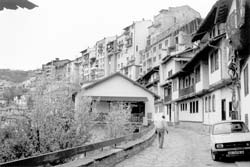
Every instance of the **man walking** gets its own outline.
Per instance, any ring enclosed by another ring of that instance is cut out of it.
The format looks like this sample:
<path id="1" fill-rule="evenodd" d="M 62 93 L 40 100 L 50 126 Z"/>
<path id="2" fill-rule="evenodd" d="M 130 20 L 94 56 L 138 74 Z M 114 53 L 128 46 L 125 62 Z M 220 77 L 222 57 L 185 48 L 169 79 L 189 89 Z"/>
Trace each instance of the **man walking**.
<path id="1" fill-rule="evenodd" d="M 161 120 L 157 121 L 156 124 L 156 129 L 158 137 L 159 147 L 160 148 L 162 149 L 163 147 L 164 140 L 165 130 L 168 134 L 168 127 L 167 123 L 165 119 L 165 118 L 164 114 L 161 118 Z"/>

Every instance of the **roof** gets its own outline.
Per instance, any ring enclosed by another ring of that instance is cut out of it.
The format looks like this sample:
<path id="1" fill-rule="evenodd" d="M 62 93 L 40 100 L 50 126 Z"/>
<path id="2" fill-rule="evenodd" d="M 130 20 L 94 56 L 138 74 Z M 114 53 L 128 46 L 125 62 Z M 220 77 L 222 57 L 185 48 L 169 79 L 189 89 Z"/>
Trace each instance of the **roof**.
<path id="1" fill-rule="evenodd" d="M 196 53 L 190 61 L 188 61 L 182 69 L 182 70 L 179 71 L 174 74 L 170 77 L 167 79 L 172 79 L 177 77 L 181 75 L 187 74 L 189 72 L 187 71 L 193 70 L 195 63 L 197 63 L 198 60 L 202 58 L 204 54 L 202 53 L 208 53 L 209 49 L 211 49 L 210 43 L 211 45 L 215 44 L 221 40 L 224 36 L 225 38 L 225 34 L 226 33 L 222 34 L 221 35 L 216 37 L 211 40 L 210 40 L 197 52 Z"/>
<path id="2" fill-rule="evenodd" d="M 192 38 L 192 42 L 202 39 L 205 34 L 210 30 L 211 30 L 214 25 L 218 23 L 224 23 L 226 22 L 230 7 L 231 7 L 232 1 L 233 0 L 217 0 L 217 1 L 213 6 L 206 17 L 201 24 L 199 28 Z"/>
<path id="3" fill-rule="evenodd" d="M 190 57 L 185 54 L 191 52 L 195 50 L 195 48 L 187 48 L 187 49 L 181 52 L 177 53 L 173 55 L 171 55 L 164 57 L 161 63 L 162 64 L 166 63 L 168 61 L 173 58 L 177 58 L 184 59 L 185 62 L 186 59 L 190 59 Z"/>
<path id="4" fill-rule="evenodd" d="M 99 85 L 104 82 L 117 76 L 119 76 L 125 79 L 133 84 L 138 87 L 149 93 L 155 97 L 158 98 L 160 97 L 156 94 L 152 92 L 143 86 L 129 78 L 124 75 L 123 75 L 119 72 L 117 72 L 113 74 L 104 78 L 93 83 L 83 87 L 81 88 L 87 90 L 92 88 L 98 85 Z"/>
<path id="5" fill-rule="evenodd" d="M 138 79 L 136 80 L 138 81 L 144 78 L 150 77 L 152 74 L 159 71 L 159 65 L 154 67 L 150 70 L 150 71 L 145 74 Z"/>
<path id="6" fill-rule="evenodd" d="M 109 97 L 111 96 L 100 96 L 102 97 L 98 96 L 90 96 L 94 99 L 96 99 L 102 101 L 115 101 L 130 102 L 144 102 L 148 101 L 148 98 L 146 97 L 127 97 L 115 96 Z"/>
<path id="7" fill-rule="evenodd" d="M 184 67 L 183 70 L 186 71 L 192 69 L 193 69 L 194 65 L 198 62 L 196 61 L 205 56 L 203 56 L 204 54 L 202 53 L 208 54 L 208 51 L 212 48 L 214 48 L 210 46 L 213 45 L 217 44 L 217 42 L 218 42 L 227 35 L 224 33 L 208 41 L 195 55 Z"/>

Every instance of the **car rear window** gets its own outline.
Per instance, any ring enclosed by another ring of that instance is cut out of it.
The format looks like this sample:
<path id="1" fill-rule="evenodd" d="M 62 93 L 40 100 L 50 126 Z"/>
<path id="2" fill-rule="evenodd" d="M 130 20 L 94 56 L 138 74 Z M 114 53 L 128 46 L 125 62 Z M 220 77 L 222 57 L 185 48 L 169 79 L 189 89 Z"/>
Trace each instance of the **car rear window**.
<path id="1" fill-rule="evenodd" d="M 246 126 L 243 122 L 229 122 L 225 123 L 221 123 L 214 125 L 213 132 L 214 135 L 220 134 L 235 133 L 244 133 L 249 132 L 248 128 Z"/>

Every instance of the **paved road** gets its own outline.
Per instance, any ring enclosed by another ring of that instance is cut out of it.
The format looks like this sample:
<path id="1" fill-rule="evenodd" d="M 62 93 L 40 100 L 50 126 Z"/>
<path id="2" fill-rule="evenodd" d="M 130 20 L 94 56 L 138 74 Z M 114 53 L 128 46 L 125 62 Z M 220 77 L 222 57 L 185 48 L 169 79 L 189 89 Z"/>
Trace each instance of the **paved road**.
<path id="1" fill-rule="evenodd" d="M 156 139 L 153 144 L 138 154 L 116 165 L 116 167 L 207 167 L 205 166 L 214 167 L 238 167 L 236 163 L 232 162 L 215 162 L 211 159 L 209 147 L 209 136 L 196 133 L 194 131 L 177 128 L 171 128 L 169 134 L 165 136 L 165 141 L 163 149 L 159 149 L 157 141 Z"/>

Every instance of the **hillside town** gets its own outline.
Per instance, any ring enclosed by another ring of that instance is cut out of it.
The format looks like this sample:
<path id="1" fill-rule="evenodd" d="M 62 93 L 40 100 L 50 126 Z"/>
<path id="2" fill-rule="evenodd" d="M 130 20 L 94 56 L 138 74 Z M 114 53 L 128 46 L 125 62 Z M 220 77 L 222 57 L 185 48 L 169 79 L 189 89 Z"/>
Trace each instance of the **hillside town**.
<path id="1" fill-rule="evenodd" d="M 5 122 L 14 114 L 15 119 L 29 109 L 31 95 L 41 78 L 52 81 L 54 85 L 64 84 L 73 85 L 77 88 L 70 94 L 73 100 L 75 110 L 81 110 L 82 96 L 91 97 L 94 102 L 98 101 L 94 108 L 105 115 L 111 111 L 114 104 L 123 103 L 129 106 L 131 114 L 130 120 L 141 128 L 141 126 L 149 126 L 160 120 L 163 114 L 171 128 L 177 126 L 187 126 L 183 128 L 192 128 L 196 131 L 207 132 L 213 124 L 222 121 L 228 121 L 241 120 L 249 128 L 250 107 L 249 82 L 250 73 L 248 65 L 250 61 L 250 52 L 249 48 L 250 40 L 250 24 L 249 20 L 250 14 L 250 0 L 218 0 L 211 8 L 205 18 L 201 18 L 200 12 L 187 5 L 162 9 L 150 20 L 136 20 L 129 25 L 125 26 L 121 34 L 105 37 L 97 41 L 94 46 L 90 46 L 81 50 L 81 56 L 72 60 L 57 58 L 41 65 L 41 68 L 33 71 L 34 75 L 27 80 L 18 84 L 4 80 L 0 81 L 0 121 Z M 3 92 L 14 87 L 19 88 L 16 94 L 9 99 Z M 103 118 L 98 117 L 98 124 Z M 170 138 L 169 142 L 176 142 Z M 47 90 L 54 90 L 52 87 Z M 93 107 L 93 102 L 89 105 Z M 0 127 L 7 125 L 1 124 Z"/>

